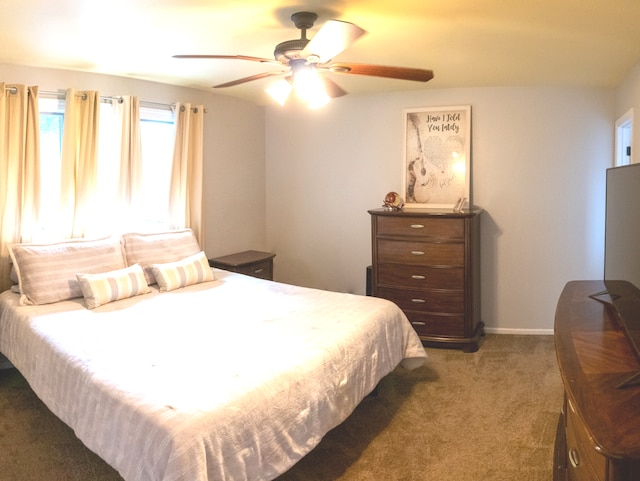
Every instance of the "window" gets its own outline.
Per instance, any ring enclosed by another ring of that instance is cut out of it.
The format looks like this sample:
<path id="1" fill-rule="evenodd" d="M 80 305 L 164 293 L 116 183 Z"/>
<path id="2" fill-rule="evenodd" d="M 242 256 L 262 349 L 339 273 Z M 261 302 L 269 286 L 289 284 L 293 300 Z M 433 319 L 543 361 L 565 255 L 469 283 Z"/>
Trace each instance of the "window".
<path id="1" fill-rule="evenodd" d="M 138 211 L 144 217 L 136 220 L 136 230 L 156 230 L 169 227 L 168 204 L 175 132 L 175 118 L 174 113 L 169 106 L 146 105 L 142 102 L 140 113 L 142 168 L 141 204 Z M 40 117 L 41 167 L 41 226 L 44 236 L 56 232 L 57 215 L 59 206 L 61 179 L 61 159 L 65 103 L 64 99 L 41 96 L 39 100 Z M 102 101 L 100 108 L 98 172 L 98 191 L 96 195 L 102 200 L 98 203 L 104 207 L 104 212 L 95 213 L 104 221 L 104 227 L 108 234 L 117 233 L 118 216 L 114 209 L 119 177 L 120 140 L 120 130 L 110 99 Z"/>
<path id="2" fill-rule="evenodd" d="M 142 166 L 143 174 L 142 182 L 144 222 L 145 226 L 150 229 L 169 227 L 168 205 L 171 177 L 175 132 L 175 119 L 174 112 L 167 108 L 148 107 L 143 105 L 140 110 L 141 131 Z"/>
<path id="3" fill-rule="evenodd" d="M 56 98 L 45 98 L 39 97 L 40 151 L 41 185 L 40 190 L 41 201 L 40 222 L 43 231 L 51 231 L 55 226 L 60 196 L 61 176 L 61 159 L 64 113 L 64 101 Z"/>

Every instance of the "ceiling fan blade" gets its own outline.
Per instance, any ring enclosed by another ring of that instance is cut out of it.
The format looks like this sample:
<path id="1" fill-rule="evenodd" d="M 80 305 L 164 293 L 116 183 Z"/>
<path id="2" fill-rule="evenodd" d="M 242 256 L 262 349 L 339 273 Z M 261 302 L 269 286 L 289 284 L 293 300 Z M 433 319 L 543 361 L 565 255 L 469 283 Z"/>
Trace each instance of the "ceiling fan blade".
<path id="1" fill-rule="evenodd" d="M 303 50 L 301 56 L 307 59 L 310 55 L 319 57 L 318 63 L 326 63 L 348 47 L 359 38 L 367 32 L 353 23 L 336 20 L 328 20 L 310 41 Z"/>
<path id="2" fill-rule="evenodd" d="M 173 58 L 188 59 L 232 59 L 254 61 L 264 63 L 270 63 L 274 64 L 281 65 L 280 63 L 273 59 L 269 59 L 250 56 L 240 55 L 174 55 Z"/>
<path id="3" fill-rule="evenodd" d="M 272 76 L 281 75 L 287 71 L 271 71 L 269 72 L 265 72 L 246 77 L 242 78 L 232 81 L 217 85 L 213 86 L 213 88 L 224 88 L 229 87 L 264 78 Z"/>
<path id="4" fill-rule="evenodd" d="M 332 80 L 323 75 L 320 77 L 325 89 L 325 91 L 329 97 L 334 98 L 340 97 L 345 95 L 348 93 L 343 89 L 336 83 Z"/>
<path id="5" fill-rule="evenodd" d="M 327 68 L 332 72 L 350 74 L 371 76 L 415 81 L 426 82 L 430 80 L 434 77 L 433 71 L 422 69 L 376 65 L 352 63 L 346 63 L 343 62 L 330 64 Z"/>

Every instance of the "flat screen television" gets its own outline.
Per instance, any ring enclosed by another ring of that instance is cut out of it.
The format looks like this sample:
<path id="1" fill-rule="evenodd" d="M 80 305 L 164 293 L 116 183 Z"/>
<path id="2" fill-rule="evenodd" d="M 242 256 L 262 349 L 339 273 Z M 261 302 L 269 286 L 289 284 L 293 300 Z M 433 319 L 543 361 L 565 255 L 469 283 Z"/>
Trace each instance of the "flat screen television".
<path id="1" fill-rule="evenodd" d="M 614 308 L 618 321 L 623 329 L 636 356 L 640 362 L 640 163 L 610 168 L 606 171 L 606 202 L 604 276 L 605 291 L 594 294 L 594 298 L 609 304 Z M 623 387 L 640 384 L 640 373 L 639 372 L 618 386 Z"/>

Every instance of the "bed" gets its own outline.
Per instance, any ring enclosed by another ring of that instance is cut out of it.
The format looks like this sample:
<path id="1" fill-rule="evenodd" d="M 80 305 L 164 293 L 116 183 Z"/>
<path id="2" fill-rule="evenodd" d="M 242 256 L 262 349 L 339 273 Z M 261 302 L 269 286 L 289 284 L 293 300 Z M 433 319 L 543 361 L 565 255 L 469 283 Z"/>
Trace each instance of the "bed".
<path id="1" fill-rule="evenodd" d="M 114 248 L 115 254 L 101 255 L 89 241 L 90 255 L 83 251 L 85 243 L 19 246 L 11 252 L 18 284 L 0 295 L 0 351 L 14 364 L 48 408 L 73 429 L 79 439 L 118 471 L 126 481 L 178 481 L 271 480 L 286 471 L 318 444 L 326 433 L 346 419 L 363 398 L 373 391 L 379 380 L 401 365 L 411 370 L 421 365 L 427 356 L 419 340 L 400 308 L 383 299 L 304 288 L 209 268 L 189 230 L 137 237 L 139 252 L 135 254 L 134 242 L 118 241 L 123 262 L 118 266 L 117 245 L 111 239 L 99 241 Z M 174 246 L 170 242 L 175 234 L 181 238 Z M 94 291 L 84 287 L 88 278 Z"/>

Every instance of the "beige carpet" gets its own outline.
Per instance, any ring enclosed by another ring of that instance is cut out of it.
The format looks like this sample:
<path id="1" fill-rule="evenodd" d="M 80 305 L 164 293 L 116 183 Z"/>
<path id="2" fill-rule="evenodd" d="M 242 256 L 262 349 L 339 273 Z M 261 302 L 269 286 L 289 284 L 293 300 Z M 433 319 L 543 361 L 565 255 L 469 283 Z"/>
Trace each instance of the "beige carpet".
<path id="1" fill-rule="evenodd" d="M 460 351 L 428 348 L 429 359 L 426 365 L 412 373 L 399 368 L 380 383 L 378 395 L 366 398 L 346 422 L 328 434 L 319 446 L 277 481 L 394 481 L 432 480 L 443 481 L 548 481 L 552 480 L 553 446 L 556 425 L 562 402 L 562 388 L 551 336 L 487 335 L 477 353 L 467 354 Z M 122 481 L 117 473 L 79 442 L 71 430 L 54 417 L 31 391 L 22 377 L 14 370 L 0 371 L 0 481 Z"/>

